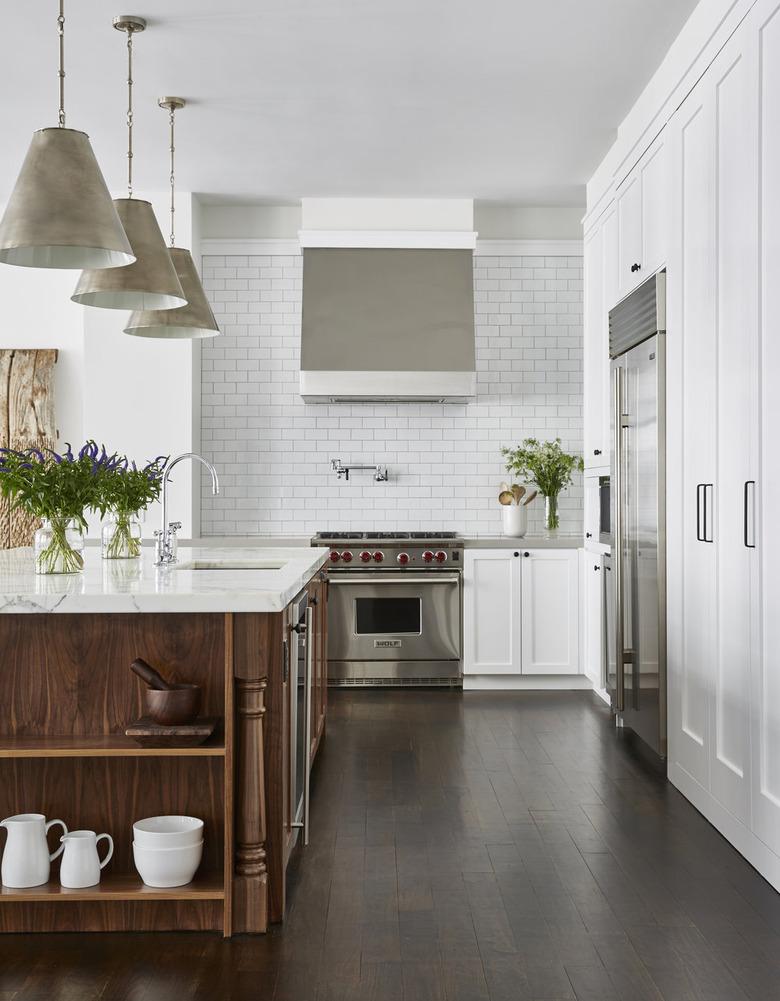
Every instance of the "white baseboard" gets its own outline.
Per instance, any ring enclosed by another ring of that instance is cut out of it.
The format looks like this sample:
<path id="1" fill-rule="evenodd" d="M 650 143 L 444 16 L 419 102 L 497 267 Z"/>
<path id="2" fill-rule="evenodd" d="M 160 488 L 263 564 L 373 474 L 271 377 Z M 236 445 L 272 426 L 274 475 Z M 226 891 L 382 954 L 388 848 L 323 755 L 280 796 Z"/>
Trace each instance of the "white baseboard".
<path id="1" fill-rule="evenodd" d="M 611 707 L 611 699 L 608 691 L 604 688 L 599 688 L 594 685 L 593 689 L 595 694 L 603 701 L 609 706 Z"/>
<path id="2" fill-rule="evenodd" d="M 671 759 L 668 763 L 668 779 L 691 803 L 776 890 L 780 891 L 780 857 L 770 850 L 768 846 L 727 810 L 687 772 Z"/>
<path id="3" fill-rule="evenodd" d="M 581 675 L 463 675 L 463 691 L 526 690 L 546 690 L 550 691 L 565 690 L 587 690 L 592 689 L 592 682 L 587 676 Z"/>

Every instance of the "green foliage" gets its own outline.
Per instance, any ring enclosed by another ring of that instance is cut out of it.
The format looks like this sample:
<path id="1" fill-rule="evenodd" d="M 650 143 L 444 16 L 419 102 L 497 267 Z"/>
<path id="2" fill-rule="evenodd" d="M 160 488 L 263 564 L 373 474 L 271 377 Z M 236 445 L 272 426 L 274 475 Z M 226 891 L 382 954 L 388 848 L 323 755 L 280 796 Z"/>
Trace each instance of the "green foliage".
<path id="1" fill-rule="evenodd" d="M 20 451 L 0 448 L 0 493 L 11 500 L 13 507 L 23 509 L 32 516 L 51 520 L 74 519 L 84 530 L 87 526 L 85 515 L 86 511 L 99 511 L 102 517 L 109 508 L 128 514 L 141 510 L 158 497 L 161 489 L 162 475 L 167 458 L 160 456 L 141 469 L 116 453 L 110 455 L 94 441 L 88 441 L 75 456 L 68 443 L 63 455 L 48 449 L 43 451 L 33 448 Z"/>
<path id="2" fill-rule="evenodd" d="M 535 482 L 541 494 L 547 497 L 556 497 L 562 489 L 572 483 L 574 471 L 583 471 L 585 465 L 581 456 L 567 454 L 561 449 L 561 439 L 541 443 L 536 439 L 527 437 L 519 447 L 513 449 L 505 447 L 500 450 L 506 461 L 506 470 L 518 478 Z"/>

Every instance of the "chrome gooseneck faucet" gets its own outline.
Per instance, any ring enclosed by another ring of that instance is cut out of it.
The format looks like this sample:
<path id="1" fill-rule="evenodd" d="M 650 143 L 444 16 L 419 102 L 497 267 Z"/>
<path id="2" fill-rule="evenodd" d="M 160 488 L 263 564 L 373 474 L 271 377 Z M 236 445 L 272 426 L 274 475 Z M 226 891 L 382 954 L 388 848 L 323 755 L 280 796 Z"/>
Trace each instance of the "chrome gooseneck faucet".
<path id="1" fill-rule="evenodd" d="M 181 522 L 168 522 L 168 508 L 167 489 L 171 471 L 181 461 L 187 459 L 196 460 L 205 466 L 211 474 L 213 495 L 219 494 L 219 481 L 217 472 L 212 463 L 198 454 L 190 452 L 178 455 L 168 463 L 163 477 L 162 488 L 162 528 L 154 533 L 155 539 L 155 566 L 174 565 L 177 561 L 177 544 L 176 533 L 181 527 Z"/>

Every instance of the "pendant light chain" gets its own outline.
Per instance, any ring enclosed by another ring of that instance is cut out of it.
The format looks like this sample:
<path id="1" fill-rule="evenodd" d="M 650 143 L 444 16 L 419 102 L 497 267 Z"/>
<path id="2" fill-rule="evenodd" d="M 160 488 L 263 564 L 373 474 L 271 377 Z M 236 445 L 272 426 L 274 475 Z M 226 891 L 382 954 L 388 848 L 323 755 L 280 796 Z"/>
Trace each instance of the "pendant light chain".
<path id="1" fill-rule="evenodd" d="M 59 0 L 59 14 L 57 19 L 59 44 L 59 68 L 58 72 L 59 82 L 59 95 L 58 126 L 64 129 L 66 122 L 65 109 L 64 105 L 65 85 L 64 52 L 64 27 L 65 23 L 64 6 L 64 0 Z"/>
<path id="2" fill-rule="evenodd" d="M 131 28 L 128 32 L 127 40 L 128 68 L 127 84 L 128 88 L 127 122 L 128 134 L 128 150 L 127 154 L 128 162 L 128 179 L 127 184 L 128 194 L 128 198 L 133 198 L 133 82 L 133 31 Z"/>
<path id="3" fill-rule="evenodd" d="M 170 208 L 171 224 L 170 241 L 171 247 L 175 247 L 175 107 L 171 106 L 169 115 L 170 129 L 170 181 L 171 197 Z"/>

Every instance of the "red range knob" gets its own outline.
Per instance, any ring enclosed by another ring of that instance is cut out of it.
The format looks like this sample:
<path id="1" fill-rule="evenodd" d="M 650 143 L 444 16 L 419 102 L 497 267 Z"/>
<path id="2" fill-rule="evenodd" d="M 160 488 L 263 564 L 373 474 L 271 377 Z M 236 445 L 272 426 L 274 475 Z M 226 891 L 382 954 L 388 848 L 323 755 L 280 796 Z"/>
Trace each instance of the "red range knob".
<path id="1" fill-rule="evenodd" d="M 337 561 L 338 563 L 341 558 L 339 553 L 333 550 L 330 554 L 330 558 L 331 562 L 336 563 Z"/>
<path id="2" fill-rule="evenodd" d="M 360 560 L 365 563 L 369 562 L 371 559 L 371 553 L 367 551 L 362 551 L 360 554 Z"/>
<path id="3" fill-rule="evenodd" d="M 425 563 L 431 563 L 434 558 L 433 552 L 429 551 L 423 551 L 422 558 Z"/>
<path id="4" fill-rule="evenodd" d="M 341 558 L 343 562 L 348 563 L 352 562 L 353 556 L 350 551 L 345 551 L 341 553 Z"/>
<path id="5" fill-rule="evenodd" d="M 383 562 L 384 558 L 384 554 L 380 551 L 373 552 L 373 560 L 378 563 Z"/>
<path id="6" fill-rule="evenodd" d="M 447 561 L 447 553 L 440 550 L 435 553 L 435 560 L 439 563 L 443 563 Z"/>
<path id="7" fill-rule="evenodd" d="M 402 566 L 408 564 L 410 558 L 408 554 L 404 552 L 398 554 L 397 558 L 397 562 Z"/>

